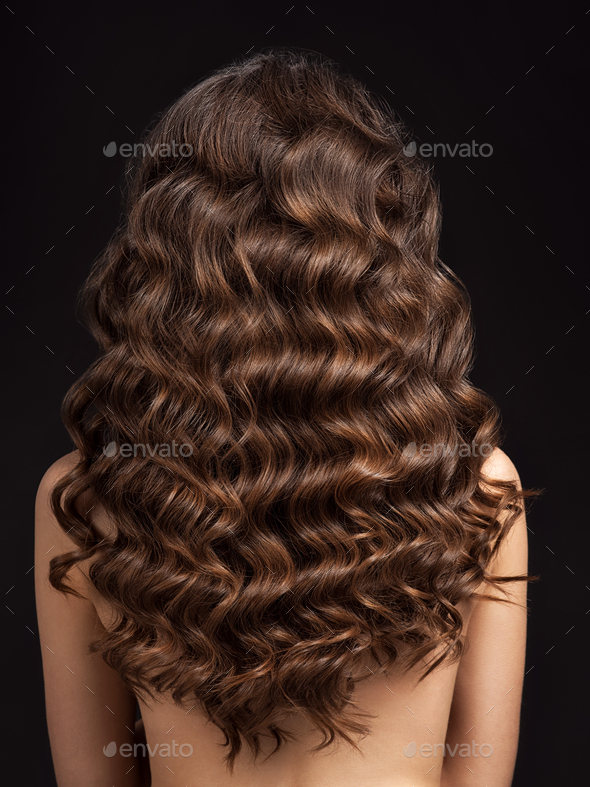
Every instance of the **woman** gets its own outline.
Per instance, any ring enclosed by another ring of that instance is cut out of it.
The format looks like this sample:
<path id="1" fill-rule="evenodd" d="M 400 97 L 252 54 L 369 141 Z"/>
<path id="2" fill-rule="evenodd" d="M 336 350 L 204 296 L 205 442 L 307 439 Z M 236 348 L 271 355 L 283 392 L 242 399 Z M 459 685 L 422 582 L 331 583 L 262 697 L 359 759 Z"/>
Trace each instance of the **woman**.
<path id="1" fill-rule="evenodd" d="M 491 400 L 468 381 L 473 339 L 468 297 L 456 277 L 438 260 L 439 210 L 436 192 L 423 162 L 402 152 L 408 138 L 386 104 L 324 57 L 281 48 L 256 55 L 212 74 L 172 105 L 135 153 L 125 219 L 83 289 L 87 319 L 101 350 L 98 358 L 65 396 L 64 420 L 77 449 L 51 466 L 40 483 L 36 512 L 36 587 L 51 745 L 59 787 L 86 785 L 257 787 L 510 785 L 516 756 L 525 647 L 527 546 L 523 491 L 514 465 L 500 449 L 499 413 Z"/>

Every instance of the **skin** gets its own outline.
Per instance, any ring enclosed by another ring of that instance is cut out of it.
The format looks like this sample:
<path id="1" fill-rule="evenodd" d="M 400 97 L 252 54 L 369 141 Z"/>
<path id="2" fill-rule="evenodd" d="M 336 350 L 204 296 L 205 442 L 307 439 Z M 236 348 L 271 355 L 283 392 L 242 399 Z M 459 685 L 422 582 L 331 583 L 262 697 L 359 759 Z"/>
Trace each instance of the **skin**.
<path id="1" fill-rule="evenodd" d="M 265 762 L 254 763 L 247 753 L 240 755 L 232 778 L 223 767 L 223 736 L 194 709 L 186 713 L 164 696 L 159 703 L 140 704 L 142 721 L 135 723 L 136 702 L 116 673 L 98 656 L 87 655 L 88 645 L 109 622 L 110 610 L 87 580 L 84 564 L 72 570 L 70 582 L 85 598 L 79 599 L 55 591 L 48 582 L 49 559 L 75 547 L 51 514 L 48 497 L 57 480 L 78 460 L 75 451 L 56 461 L 44 475 L 38 489 L 35 512 L 35 582 L 49 733 L 58 787 L 185 787 L 328 787 L 335 784 L 344 787 L 454 787 L 510 787 L 517 752 L 526 637 L 526 583 L 516 582 L 504 585 L 515 605 L 502 604 L 485 599 L 467 602 L 462 609 L 469 648 L 457 664 L 444 664 L 418 685 L 418 672 L 402 675 L 394 671 L 358 684 L 355 697 L 359 706 L 373 714 L 371 735 L 359 742 L 360 753 L 341 743 L 315 755 L 307 752 L 320 738 L 302 719 L 293 716 L 288 723 L 299 739 Z M 522 513 L 489 568 L 493 573 L 512 576 L 527 572 L 527 527 Z M 148 740 L 152 750 L 172 741 L 192 747 L 192 756 L 133 756 L 133 744 Z M 505 453 L 497 449 L 483 467 L 489 477 L 520 481 L 515 467 Z M 105 756 L 102 749 L 114 740 L 119 749 L 113 757 Z M 97 508 L 95 521 L 99 529 L 108 527 Z M 403 754 L 410 743 L 416 743 L 417 753 L 412 757 Z M 129 744 L 130 756 L 122 756 L 120 744 Z M 273 750 L 268 741 L 264 752 Z"/>

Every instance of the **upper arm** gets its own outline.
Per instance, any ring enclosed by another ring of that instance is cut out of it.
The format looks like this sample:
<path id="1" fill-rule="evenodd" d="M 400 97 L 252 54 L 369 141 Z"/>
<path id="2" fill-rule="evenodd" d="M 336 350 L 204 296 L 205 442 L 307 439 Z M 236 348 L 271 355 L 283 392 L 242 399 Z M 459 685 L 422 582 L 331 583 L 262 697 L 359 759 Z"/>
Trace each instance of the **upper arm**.
<path id="1" fill-rule="evenodd" d="M 114 740 L 117 744 L 132 743 L 135 717 L 135 698 L 129 693 L 116 672 L 110 668 L 98 654 L 90 655 L 87 648 L 101 630 L 101 623 L 89 598 L 78 598 L 55 590 L 48 581 L 49 564 L 52 557 L 72 550 L 75 546 L 62 529 L 51 512 L 49 497 L 56 482 L 76 463 L 74 452 L 56 461 L 44 474 L 38 489 L 35 505 L 35 577 L 36 601 L 45 688 L 47 721 L 56 776 L 59 787 L 78 787 L 82 785 L 116 784 L 122 787 L 136 787 L 139 783 L 135 757 L 105 756 L 102 749 Z M 88 596 L 85 576 L 76 565 L 67 576 L 68 583 L 83 595 Z"/>
<path id="2" fill-rule="evenodd" d="M 518 744 L 521 699 L 525 663 L 527 582 L 517 581 L 502 585 L 514 605 L 485 599 L 476 600 L 468 625 L 467 634 L 468 648 L 459 665 L 447 736 L 450 747 L 460 744 L 454 757 L 445 757 L 442 784 L 457 787 L 473 783 L 473 773 L 489 787 L 507 787 L 511 785 Z M 516 520 L 489 567 L 491 573 L 504 576 L 514 576 L 527 573 L 527 529 L 524 511 Z M 521 489 L 519 476 L 511 460 L 497 448 L 484 465 L 484 471 L 488 476 L 501 480 L 514 480 Z M 463 744 L 470 744 L 472 753 L 468 759 L 457 756 Z M 501 591 L 485 589 L 487 595 L 503 596 Z"/>

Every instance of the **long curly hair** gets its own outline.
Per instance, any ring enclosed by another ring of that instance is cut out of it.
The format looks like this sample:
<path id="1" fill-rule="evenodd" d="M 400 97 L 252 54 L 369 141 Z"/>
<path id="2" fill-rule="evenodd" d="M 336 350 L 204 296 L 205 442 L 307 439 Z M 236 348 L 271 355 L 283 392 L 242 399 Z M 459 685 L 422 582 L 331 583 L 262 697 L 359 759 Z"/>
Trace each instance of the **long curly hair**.
<path id="1" fill-rule="evenodd" d="M 437 258 L 440 218 L 438 193 L 424 162 L 407 154 L 408 134 L 386 103 L 329 59 L 305 50 L 267 49 L 210 74 L 162 114 L 130 160 L 125 218 L 91 272 L 81 294 L 86 320 L 100 348 L 97 359 L 66 393 L 62 417 L 79 453 L 78 464 L 55 485 L 51 501 L 56 518 L 78 548 L 51 561 L 50 581 L 59 591 L 74 592 L 65 577 L 74 565 L 90 558 L 89 579 L 114 610 L 116 620 L 91 645 L 139 697 L 169 694 L 180 707 L 195 703 L 224 734 L 229 769 L 245 743 L 259 756 L 261 735 L 274 735 L 275 751 L 291 737 L 280 721 L 298 711 L 323 735 L 318 750 L 341 738 L 352 744 L 371 731 L 352 698 L 355 684 L 396 664 L 406 671 L 419 664 L 422 677 L 463 651 L 461 602 L 514 578 L 489 574 L 490 562 L 529 495 L 514 483 L 483 481 L 482 463 L 501 438 L 498 407 L 467 379 L 473 362 L 473 330 L 468 296 L 459 279 Z M 114 529 L 106 537 L 76 503 L 89 491 L 106 511 Z"/>

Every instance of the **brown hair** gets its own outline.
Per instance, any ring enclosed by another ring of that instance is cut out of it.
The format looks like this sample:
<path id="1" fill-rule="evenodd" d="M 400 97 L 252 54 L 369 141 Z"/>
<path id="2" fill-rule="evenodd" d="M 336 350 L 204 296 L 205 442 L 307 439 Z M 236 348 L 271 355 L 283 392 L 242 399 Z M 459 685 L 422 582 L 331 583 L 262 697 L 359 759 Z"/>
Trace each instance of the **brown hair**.
<path id="1" fill-rule="evenodd" d="M 423 675 L 462 652 L 460 603 L 485 586 L 509 580 L 488 574 L 489 563 L 528 495 L 509 482 L 483 484 L 482 463 L 500 439 L 499 414 L 492 400 L 468 381 L 474 351 L 469 299 L 459 279 L 438 259 L 439 211 L 437 192 L 422 160 L 404 155 L 405 133 L 386 103 L 324 57 L 305 51 L 275 48 L 234 63 L 208 76 L 167 110 L 144 141 L 150 154 L 133 159 L 125 220 L 92 270 L 83 291 L 85 312 L 101 353 L 65 396 L 62 416 L 80 454 L 78 465 L 55 486 L 51 502 L 59 522 L 79 548 L 51 560 L 52 585 L 68 593 L 66 574 L 77 562 L 90 558 L 90 580 L 115 611 L 118 620 L 92 645 L 139 696 L 169 692 L 178 704 L 199 702 L 204 714 L 225 733 L 229 768 L 245 742 L 258 755 L 261 732 L 272 732 L 278 749 L 289 737 L 280 725 L 282 714 L 300 710 L 323 735 L 322 746 L 369 732 L 351 701 L 354 684 L 368 676 L 367 657 L 378 674 L 402 657 L 400 645 L 409 646 L 408 670 L 438 648 Z M 105 538 L 75 503 L 89 489 L 108 513 L 115 531 Z M 104 446 L 151 445 L 134 459 Z M 443 446 L 443 451 L 412 450 L 413 444 Z M 512 508 L 504 525 L 497 517 Z"/>

